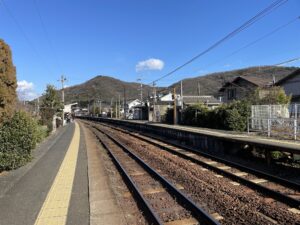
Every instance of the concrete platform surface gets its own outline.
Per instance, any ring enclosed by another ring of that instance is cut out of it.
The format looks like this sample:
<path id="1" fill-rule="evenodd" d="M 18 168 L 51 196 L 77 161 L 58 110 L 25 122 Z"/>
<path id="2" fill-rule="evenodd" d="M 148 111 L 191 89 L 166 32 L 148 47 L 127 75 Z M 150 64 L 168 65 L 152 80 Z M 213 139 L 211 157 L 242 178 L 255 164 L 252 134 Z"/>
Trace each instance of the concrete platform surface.
<path id="1" fill-rule="evenodd" d="M 83 128 L 86 141 L 88 160 L 89 189 L 90 213 L 90 225 L 119 225 L 126 224 L 126 221 L 121 209 L 119 207 L 116 199 L 112 190 L 110 186 L 109 179 L 103 164 L 103 160 L 100 151 L 104 151 L 94 136 L 91 131 L 84 127 Z"/>
<path id="2" fill-rule="evenodd" d="M 86 149 L 84 141 L 80 132 L 79 126 L 73 123 L 66 126 L 58 130 L 57 133 L 50 137 L 33 152 L 35 157 L 31 163 L 17 170 L 3 173 L 0 176 L 0 225 L 60 224 L 79 224 L 84 225 L 89 223 L 88 179 L 87 172 L 87 164 Z"/>

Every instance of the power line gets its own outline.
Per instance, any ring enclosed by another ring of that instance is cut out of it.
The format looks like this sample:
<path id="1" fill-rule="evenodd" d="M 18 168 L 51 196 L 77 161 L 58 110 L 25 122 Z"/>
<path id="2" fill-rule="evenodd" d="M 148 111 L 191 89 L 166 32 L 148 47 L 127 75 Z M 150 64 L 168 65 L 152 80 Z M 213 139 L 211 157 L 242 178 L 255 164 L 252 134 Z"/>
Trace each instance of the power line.
<path id="1" fill-rule="evenodd" d="M 183 64 L 175 68 L 175 69 L 159 78 L 150 83 L 149 84 L 149 85 L 154 82 L 156 82 L 160 80 L 173 74 L 184 67 L 188 65 L 200 57 L 206 54 L 214 49 L 220 45 L 224 42 L 232 38 L 241 32 L 249 27 L 253 24 L 267 15 L 277 8 L 279 7 L 288 1 L 289 0 L 277 0 L 270 5 L 266 8 L 247 21 L 239 27 L 234 30 L 218 41 L 206 49 Z"/>
<path id="2" fill-rule="evenodd" d="M 214 62 L 207 65 L 207 66 L 211 66 L 214 65 L 219 62 L 230 57 L 247 48 L 254 45 L 255 44 L 264 39 L 287 27 L 288 26 L 300 19 L 300 17 L 297 17 L 271 31 L 259 38 L 251 42 L 236 50 L 222 58 Z"/>
<path id="3" fill-rule="evenodd" d="M 298 58 L 294 58 L 284 61 L 283 61 L 279 63 L 268 65 L 271 66 L 279 66 L 290 63 L 297 61 L 300 61 L 300 57 L 296 57 Z M 169 90 L 169 92 L 173 89 L 170 87 L 166 87 L 161 89 L 155 94 L 157 94 L 162 93 Z M 245 73 L 240 76 L 242 76 L 253 75 L 253 72 L 248 72 L 250 73 Z M 211 90 L 215 91 L 216 90 L 210 89 L 208 88 L 210 87 L 205 86 L 206 91 L 207 90 Z M 245 87 L 242 87 L 236 84 L 233 85 L 243 88 Z"/>
<path id="4" fill-rule="evenodd" d="M 296 58 L 295 58 L 279 63 L 278 63 L 273 66 L 279 66 L 290 63 L 295 61 L 299 61 L 300 59 L 300 57 Z"/>
<path id="5" fill-rule="evenodd" d="M 20 24 L 12 12 L 6 4 L 4 0 L 0 0 L 0 1 L 9 15 L 12 19 L 20 31 L 24 38 L 27 42 L 29 46 L 39 59 L 43 59 L 42 60 L 45 64 L 50 70 L 52 74 L 53 72 L 50 68 L 47 63 L 45 63 L 44 59 L 39 53 L 36 49 L 34 45 L 29 38 Z"/>
<path id="6" fill-rule="evenodd" d="M 49 36 L 49 32 L 48 34 L 44 21 L 42 17 L 36 0 L 33 0 L 33 3 L 37 12 L 40 23 L 45 36 L 45 38 L 47 41 L 51 51 L 53 51 L 53 53 L 56 63 L 61 71 L 61 73 L 63 72 L 62 67 L 58 58 L 56 49 L 55 49 Z"/>

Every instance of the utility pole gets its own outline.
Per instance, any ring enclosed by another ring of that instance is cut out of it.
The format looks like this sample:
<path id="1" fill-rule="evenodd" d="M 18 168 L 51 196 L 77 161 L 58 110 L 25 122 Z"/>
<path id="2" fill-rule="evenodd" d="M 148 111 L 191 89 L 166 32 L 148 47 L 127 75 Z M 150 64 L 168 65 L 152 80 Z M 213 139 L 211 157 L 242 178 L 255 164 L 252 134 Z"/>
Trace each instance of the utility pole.
<path id="1" fill-rule="evenodd" d="M 176 98 L 176 89 L 174 86 L 174 105 L 173 109 L 174 113 L 174 125 L 178 124 L 177 123 L 177 113 Z"/>
<path id="2" fill-rule="evenodd" d="M 62 114 L 62 126 L 64 126 L 64 83 L 67 79 L 63 76 L 65 75 L 61 75 L 61 79 L 59 81 L 61 82 L 62 90 L 61 88 L 62 94 L 62 101 L 63 105 Z"/>
<path id="3" fill-rule="evenodd" d="M 118 117 L 120 120 L 120 110 L 121 112 L 120 107 L 121 109 L 120 100 L 120 93 L 118 96 Z"/>
<path id="4" fill-rule="evenodd" d="M 93 101 L 93 116 L 95 116 L 95 98 Z"/>
<path id="5" fill-rule="evenodd" d="M 143 103 L 143 87 L 142 80 L 143 79 L 139 78 L 136 80 L 140 82 L 140 92 L 141 90 L 140 95 L 141 105 L 142 107 Z M 143 110 L 141 106 L 141 118 L 142 120 L 143 118 Z"/>
<path id="6" fill-rule="evenodd" d="M 111 114 L 110 112 L 110 116 L 112 119 L 113 109 L 113 102 L 112 104 L 113 100 L 113 96 L 111 99 L 111 105 L 110 110 Z"/>
<path id="7" fill-rule="evenodd" d="M 201 93 L 200 90 L 201 92 L 200 87 L 200 82 L 198 80 L 197 84 L 198 94 L 199 97 Z"/>
<path id="8" fill-rule="evenodd" d="M 124 110 L 124 121 L 126 118 L 126 110 L 125 112 L 126 104 L 126 90 L 124 85 L 124 103 L 123 101 L 124 106 L 123 104 Z"/>
<path id="9" fill-rule="evenodd" d="M 117 108 L 115 109 L 116 113 L 115 117 L 117 120 L 118 116 L 118 102 L 116 101 L 115 107 Z"/>
<path id="10" fill-rule="evenodd" d="M 184 104 L 183 89 L 183 82 L 181 79 L 181 87 L 180 85 L 181 91 L 180 89 L 181 93 L 180 96 L 181 100 L 181 104 L 180 119 L 180 123 L 182 123 L 183 117 Z"/>
<path id="11" fill-rule="evenodd" d="M 155 108 L 156 98 L 156 93 L 155 82 L 153 82 L 153 119 L 152 117 L 153 122 L 156 122 L 156 112 Z"/>
<path id="12" fill-rule="evenodd" d="M 99 100 L 99 113 L 101 117 L 102 115 L 102 100 Z"/>

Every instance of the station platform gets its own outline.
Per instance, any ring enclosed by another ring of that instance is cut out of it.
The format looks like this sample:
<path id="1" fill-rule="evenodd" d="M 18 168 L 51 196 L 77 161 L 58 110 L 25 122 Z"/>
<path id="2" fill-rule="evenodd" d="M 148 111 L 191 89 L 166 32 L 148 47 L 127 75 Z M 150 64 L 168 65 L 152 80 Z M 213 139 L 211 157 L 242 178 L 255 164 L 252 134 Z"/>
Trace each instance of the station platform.
<path id="1" fill-rule="evenodd" d="M 300 154 L 300 142 L 298 141 L 286 140 L 282 140 L 271 138 L 269 138 L 261 136 L 244 134 L 221 130 L 208 129 L 204 128 L 199 128 L 191 127 L 180 125 L 154 124 L 151 125 L 162 127 L 167 127 L 172 129 L 176 129 L 194 132 L 211 136 L 214 136 L 223 139 L 228 139 L 232 141 L 234 141 L 246 143 L 272 147 L 280 149 L 284 149 L 287 151 Z"/>
<path id="2" fill-rule="evenodd" d="M 95 141 L 90 139 L 93 135 L 84 127 L 79 123 L 75 122 L 58 129 L 55 134 L 49 137 L 34 150 L 33 156 L 33 160 L 25 166 L 13 171 L 9 171 L 0 173 L 0 225 L 61 225 L 70 224 L 74 225 L 101 224 L 122 224 L 122 214 L 118 208 L 106 179 L 105 171 L 101 166 L 101 160 L 98 147 Z M 103 195 L 104 193 L 106 197 L 104 200 Z"/>

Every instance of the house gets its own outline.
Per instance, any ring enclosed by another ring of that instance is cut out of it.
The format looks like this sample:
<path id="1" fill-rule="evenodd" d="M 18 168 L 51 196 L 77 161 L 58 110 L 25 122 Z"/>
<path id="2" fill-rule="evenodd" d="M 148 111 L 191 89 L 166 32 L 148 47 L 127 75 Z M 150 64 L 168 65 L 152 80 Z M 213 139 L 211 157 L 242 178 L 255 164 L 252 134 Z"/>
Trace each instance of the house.
<path id="1" fill-rule="evenodd" d="M 163 119 L 166 113 L 169 108 L 173 108 L 174 102 L 174 97 L 172 93 L 169 93 L 158 97 L 155 102 L 153 102 L 153 98 L 150 106 L 150 107 L 148 111 L 148 120 L 150 121 L 157 122 L 161 122 Z M 176 103 L 178 107 L 181 104 L 180 101 L 180 95 L 176 94 L 176 99 L 177 99 Z"/>
<path id="2" fill-rule="evenodd" d="M 64 112 L 66 113 L 70 113 L 70 114 L 75 110 L 75 106 L 79 104 L 77 103 L 73 103 L 65 105 L 64 106 Z"/>
<path id="3" fill-rule="evenodd" d="M 150 121 L 157 122 L 161 122 L 166 113 L 168 109 L 173 107 L 174 102 L 172 101 L 162 101 L 158 100 L 157 102 L 151 104 L 148 113 L 148 120 Z"/>
<path id="4" fill-rule="evenodd" d="M 292 102 L 295 103 L 300 103 L 300 69 L 299 69 L 295 71 L 277 82 L 276 83 L 275 85 L 280 86 L 284 89 L 286 94 L 292 96 Z"/>
<path id="5" fill-rule="evenodd" d="M 172 93 L 170 93 L 160 97 L 155 103 L 151 103 L 151 107 L 149 109 L 149 113 L 148 115 L 149 121 L 160 122 L 164 119 L 164 117 L 166 114 L 167 110 L 174 107 L 174 101 Z M 180 94 L 176 94 L 176 105 L 178 118 L 179 118 L 182 111 L 181 112 L 182 101 L 184 107 L 192 105 L 201 103 L 207 106 L 212 109 L 219 106 L 221 102 L 212 96 L 184 96 L 181 98 Z"/>
<path id="6" fill-rule="evenodd" d="M 136 99 L 128 102 L 126 106 L 126 118 L 129 119 L 135 119 L 137 120 L 144 119 L 146 114 L 145 109 L 145 103 L 138 99 Z"/>
<path id="7" fill-rule="evenodd" d="M 139 99 L 136 99 L 128 101 L 127 106 L 128 104 L 128 109 L 130 110 L 131 109 L 135 106 L 139 105 L 143 102 Z"/>
<path id="8" fill-rule="evenodd" d="M 159 96 L 159 101 L 165 102 L 170 101 L 174 101 L 174 98 L 173 93 L 169 93 L 165 95 L 164 95 L 160 97 Z M 180 95 L 178 94 L 176 94 L 176 99 L 180 99 Z"/>
<path id="9" fill-rule="evenodd" d="M 234 100 L 240 100 L 248 96 L 252 93 L 258 88 L 261 88 L 260 93 L 260 95 L 264 95 L 266 94 L 265 90 L 269 87 L 273 85 L 273 81 L 272 77 L 267 78 L 255 77 L 243 76 L 239 76 L 234 79 L 230 82 L 225 83 L 219 91 L 222 102 L 226 103 L 230 102 Z"/>

